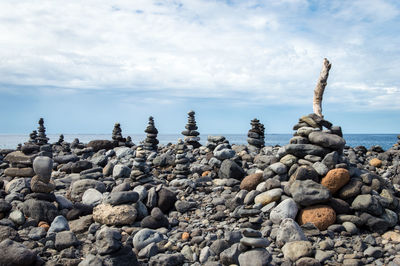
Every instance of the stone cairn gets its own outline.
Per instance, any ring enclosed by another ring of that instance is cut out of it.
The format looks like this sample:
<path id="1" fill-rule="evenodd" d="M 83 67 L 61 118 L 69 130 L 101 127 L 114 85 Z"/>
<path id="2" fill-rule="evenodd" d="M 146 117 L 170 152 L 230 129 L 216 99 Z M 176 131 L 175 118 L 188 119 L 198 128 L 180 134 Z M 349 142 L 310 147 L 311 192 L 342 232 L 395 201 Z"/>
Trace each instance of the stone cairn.
<path id="1" fill-rule="evenodd" d="M 142 179 L 144 180 L 145 176 L 146 178 L 149 171 L 149 170 L 146 164 L 146 154 L 144 150 L 141 149 L 143 148 L 138 147 L 136 150 L 136 156 L 135 156 L 130 177 L 134 180 L 138 181 L 138 180 Z"/>
<path id="2" fill-rule="evenodd" d="M 44 126 L 44 122 L 43 118 L 40 118 L 38 124 L 39 124 L 38 131 L 38 135 L 36 139 L 38 145 L 44 145 L 48 143 L 49 138 L 46 137 L 46 135 L 45 131 L 46 131 Z"/>
<path id="3" fill-rule="evenodd" d="M 116 146 L 125 146 L 126 139 L 122 137 L 122 132 L 121 128 L 120 123 L 115 123 L 114 128 L 112 132 L 112 137 L 113 141 L 118 145 Z"/>
<path id="4" fill-rule="evenodd" d="M 193 111 L 189 111 L 188 114 L 188 122 L 186 126 L 185 125 L 186 130 L 182 131 L 182 135 L 184 135 L 184 142 L 188 145 L 194 146 L 193 147 L 193 148 L 197 148 L 201 146 L 200 142 L 199 144 L 200 137 L 198 137 L 200 133 L 197 130 L 198 128 L 196 124 L 195 117 L 195 112 Z"/>
<path id="5" fill-rule="evenodd" d="M 342 137 L 341 128 L 334 126 L 329 122 L 314 114 L 301 117 L 299 123 L 294 126 L 295 133 L 289 144 L 280 148 L 278 155 L 279 162 L 272 163 L 263 171 L 263 180 L 275 179 L 284 184 L 284 193 L 292 197 L 280 200 L 283 191 L 279 188 L 264 192 L 256 196 L 254 202 L 271 209 L 270 220 L 278 224 L 285 218 L 297 219 L 300 225 L 311 223 L 321 231 L 336 223 L 347 227 L 350 223 L 356 228 L 355 224 L 360 227 L 365 227 L 374 232 L 382 233 L 396 225 L 398 220 L 399 205 L 393 203 L 394 188 L 380 177 L 371 173 L 365 169 L 359 169 L 357 165 L 351 163 L 344 155 L 345 141 Z M 289 214 L 282 217 L 282 210 L 290 210 Z M 326 130 L 322 130 L 325 126 Z"/>
<path id="6" fill-rule="evenodd" d="M 265 144 L 264 139 L 265 138 L 264 125 L 260 123 L 261 122 L 257 119 L 255 117 L 252 121 L 251 119 L 251 128 L 248 132 L 248 136 L 247 141 L 249 145 L 259 148 L 262 148 L 264 145 Z"/>
<path id="7" fill-rule="evenodd" d="M 28 143 L 32 144 L 36 144 L 37 142 L 37 136 L 38 138 L 37 133 L 37 131 L 35 130 L 33 130 L 31 134 L 30 132 L 29 138 L 30 137 L 28 141 Z"/>
<path id="8" fill-rule="evenodd" d="M 59 137 L 59 140 L 55 143 L 58 145 L 62 145 L 64 142 L 64 136 L 62 133 Z"/>
<path id="9" fill-rule="evenodd" d="M 156 128 L 154 124 L 154 120 L 152 116 L 150 116 L 147 128 L 145 129 L 145 133 L 147 133 L 147 136 L 144 142 L 143 146 L 145 150 L 152 151 L 157 151 L 157 145 L 159 142 L 157 139 L 158 130 Z"/>
<path id="10" fill-rule="evenodd" d="M 136 144 L 134 144 L 131 137 L 129 136 L 127 136 L 125 145 L 128 147 L 132 147 Z"/>
<path id="11" fill-rule="evenodd" d="M 173 175 L 174 173 L 177 178 L 187 178 L 187 177 L 190 172 L 189 168 L 190 166 L 190 161 L 187 157 L 187 152 L 186 154 L 187 147 L 183 141 L 182 139 L 179 139 L 177 144 L 176 146 L 175 167 L 173 171 Z"/>

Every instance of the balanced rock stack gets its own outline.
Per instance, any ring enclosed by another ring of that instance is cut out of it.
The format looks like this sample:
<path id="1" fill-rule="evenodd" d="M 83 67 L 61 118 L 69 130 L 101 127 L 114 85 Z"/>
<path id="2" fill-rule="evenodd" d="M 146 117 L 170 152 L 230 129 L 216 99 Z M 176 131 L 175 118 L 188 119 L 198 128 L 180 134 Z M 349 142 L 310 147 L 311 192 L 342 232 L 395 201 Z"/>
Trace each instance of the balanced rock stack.
<path id="1" fill-rule="evenodd" d="M 30 137 L 28 141 L 28 143 L 32 144 L 36 144 L 37 142 L 37 131 L 35 130 L 33 130 L 31 134 L 30 132 L 29 138 Z"/>
<path id="2" fill-rule="evenodd" d="M 177 144 L 176 147 L 175 167 L 173 171 L 173 174 L 175 174 L 177 178 L 187 178 L 187 176 L 190 172 L 189 169 L 190 165 L 190 161 L 187 157 L 186 149 L 188 148 L 186 146 L 182 139 L 179 139 Z"/>
<path id="3" fill-rule="evenodd" d="M 138 181 L 138 180 L 142 180 L 143 181 L 145 177 L 147 177 L 149 170 L 146 164 L 146 154 L 139 146 L 136 151 L 136 153 L 133 164 L 132 169 L 130 176 L 132 179 Z"/>
<path id="4" fill-rule="evenodd" d="M 251 120 L 251 128 L 248 132 L 248 136 L 247 141 L 249 144 L 249 145 L 254 146 L 258 148 L 262 148 L 264 146 L 265 142 L 264 143 L 265 134 L 264 129 L 265 131 L 264 125 L 260 123 L 258 119 L 254 118 L 255 119 Z"/>
<path id="5" fill-rule="evenodd" d="M 33 168 L 36 175 L 32 178 L 31 183 L 31 191 L 35 193 L 51 193 L 55 188 L 55 187 L 54 183 L 50 180 L 53 166 L 53 161 L 51 158 L 44 156 L 37 156 L 33 162 Z"/>
<path id="6" fill-rule="evenodd" d="M 38 145 L 43 145 L 47 144 L 49 139 L 47 137 L 45 133 L 44 121 L 41 117 L 38 123 L 39 123 L 38 131 L 38 135 L 36 139 Z"/>
<path id="7" fill-rule="evenodd" d="M 210 151 L 212 151 L 220 144 L 229 144 L 229 141 L 223 136 L 208 136 L 206 146 Z"/>
<path id="8" fill-rule="evenodd" d="M 114 128 L 112 132 L 112 138 L 116 145 L 117 146 L 125 146 L 126 139 L 124 137 L 123 139 L 120 123 L 115 123 Z"/>
<path id="9" fill-rule="evenodd" d="M 198 128 L 196 124 L 195 117 L 195 112 L 193 111 L 189 111 L 188 114 L 188 122 L 186 126 L 185 125 L 186 130 L 182 131 L 182 135 L 184 135 L 184 142 L 188 145 L 190 145 L 194 147 L 192 148 L 197 148 L 201 146 L 200 142 L 199 144 L 200 138 L 201 137 L 198 137 L 200 133 L 197 130 Z"/>
<path id="10" fill-rule="evenodd" d="M 156 128 L 154 124 L 154 120 L 152 116 L 150 116 L 149 119 L 148 125 L 145 131 L 146 134 L 147 132 L 147 136 L 144 142 L 144 144 L 143 146 L 145 150 L 153 151 L 157 151 L 157 145 L 159 142 L 157 139 L 158 130 Z"/>

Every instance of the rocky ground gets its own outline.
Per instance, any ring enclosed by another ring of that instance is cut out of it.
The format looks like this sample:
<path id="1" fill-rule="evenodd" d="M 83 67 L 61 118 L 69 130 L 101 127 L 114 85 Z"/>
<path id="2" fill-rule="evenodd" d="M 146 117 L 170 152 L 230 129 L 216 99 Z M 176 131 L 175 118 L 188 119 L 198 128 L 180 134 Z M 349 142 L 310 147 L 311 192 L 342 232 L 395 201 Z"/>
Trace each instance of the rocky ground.
<path id="1" fill-rule="evenodd" d="M 314 115 L 302 116 L 294 128 L 294 136 L 286 146 L 258 148 L 250 145 L 231 145 L 223 136 L 209 136 L 207 145 L 195 148 L 182 142 L 159 147 L 152 151 L 156 146 L 153 141 L 143 149 L 143 145 L 134 145 L 130 142 L 98 140 L 86 144 L 60 142 L 47 145 L 43 131 L 40 143 L 28 142 L 17 150 L 0 150 L 0 265 L 248 265 L 400 265 L 399 197 L 400 193 L 400 147 L 399 142 L 386 152 L 379 147 L 346 147 L 340 128 Z M 149 130 L 152 140 L 155 131 Z"/>

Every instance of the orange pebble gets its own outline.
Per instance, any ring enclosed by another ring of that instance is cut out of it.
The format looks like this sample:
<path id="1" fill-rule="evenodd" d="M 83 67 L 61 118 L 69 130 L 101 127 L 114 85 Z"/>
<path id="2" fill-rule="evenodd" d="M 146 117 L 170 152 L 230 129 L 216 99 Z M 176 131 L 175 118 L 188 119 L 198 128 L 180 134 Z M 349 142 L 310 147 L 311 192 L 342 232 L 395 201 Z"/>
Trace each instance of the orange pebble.
<path id="1" fill-rule="evenodd" d="M 202 177 L 208 176 L 210 173 L 210 171 L 205 171 L 202 173 Z"/>
<path id="2" fill-rule="evenodd" d="M 41 221 L 40 223 L 39 221 L 38 227 L 41 227 L 46 229 L 46 232 L 48 230 L 50 226 L 48 225 L 49 224 L 43 221 Z"/>
<path id="3" fill-rule="evenodd" d="M 187 240 L 189 239 L 189 233 L 188 232 L 184 232 L 182 235 L 182 240 L 186 241 Z"/>

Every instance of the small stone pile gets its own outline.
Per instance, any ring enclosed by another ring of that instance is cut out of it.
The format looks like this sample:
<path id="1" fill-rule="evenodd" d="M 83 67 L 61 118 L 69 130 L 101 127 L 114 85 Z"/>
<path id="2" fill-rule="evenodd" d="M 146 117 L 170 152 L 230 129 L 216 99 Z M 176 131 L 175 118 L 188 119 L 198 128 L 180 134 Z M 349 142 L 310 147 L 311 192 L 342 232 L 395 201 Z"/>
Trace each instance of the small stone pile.
<path id="1" fill-rule="evenodd" d="M 35 130 L 33 130 L 31 134 L 30 132 L 29 138 L 30 137 L 28 141 L 28 143 L 32 144 L 36 144 L 37 142 L 37 131 Z"/>
<path id="2" fill-rule="evenodd" d="M 184 142 L 188 145 L 190 145 L 194 147 L 192 148 L 197 148 L 201 146 L 200 142 L 199 144 L 200 138 L 201 137 L 198 137 L 200 133 L 197 130 L 198 128 L 196 124 L 195 117 L 195 112 L 193 111 L 189 111 L 188 114 L 188 122 L 186 126 L 185 125 L 186 130 L 182 131 L 182 135 L 184 135 Z"/>
<path id="3" fill-rule="evenodd" d="M 149 119 L 148 125 L 145 131 L 146 134 L 147 132 L 147 135 L 143 145 L 144 149 L 150 151 L 157 151 L 157 145 L 159 142 L 157 139 L 158 130 L 156 128 L 154 124 L 154 120 L 152 116 L 150 116 Z"/>
<path id="4" fill-rule="evenodd" d="M 255 117 L 252 121 L 251 119 L 251 128 L 248 132 L 248 136 L 247 140 L 248 144 L 257 148 L 261 148 L 264 146 L 265 142 L 264 143 L 265 134 L 264 129 L 265 131 L 264 125 L 260 123 L 261 122 L 257 119 Z"/>
<path id="5" fill-rule="evenodd" d="M 213 151 L 219 144 L 229 144 L 229 141 L 223 136 L 208 136 L 206 146 L 209 150 Z"/>
<path id="6" fill-rule="evenodd" d="M 139 147 L 136 151 L 136 156 L 135 156 L 133 164 L 131 173 L 130 175 L 132 179 L 137 181 L 142 179 L 143 181 L 145 177 L 147 177 L 149 170 L 146 164 L 146 153 Z"/>
<path id="7" fill-rule="evenodd" d="M 43 118 L 40 118 L 38 123 L 39 123 L 38 131 L 38 135 L 36 139 L 38 145 L 44 145 L 48 143 L 49 138 L 46 137 L 45 129 L 44 125 L 44 121 Z"/>
<path id="8" fill-rule="evenodd" d="M 112 139 L 116 144 L 116 146 L 125 146 L 126 139 L 122 137 L 122 132 L 120 123 L 115 123 L 112 133 Z"/>
<path id="9" fill-rule="evenodd" d="M 57 140 L 56 145 L 62 145 L 64 142 L 64 136 L 62 133 L 59 137 L 58 142 Z"/>
<path id="10" fill-rule="evenodd" d="M 186 152 L 187 148 L 185 144 L 182 139 L 179 139 L 177 144 L 176 146 L 175 167 L 173 171 L 173 174 L 175 174 L 177 179 L 178 178 L 187 178 L 187 176 L 190 172 L 189 167 L 190 169 L 190 161 L 187 157 L 187 153 Z"/>

